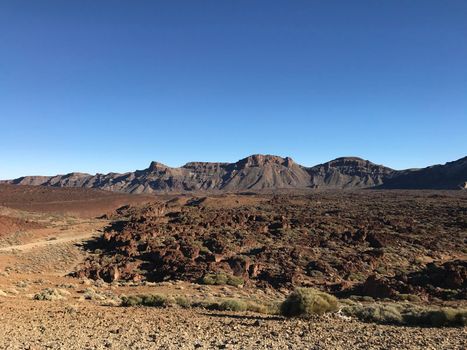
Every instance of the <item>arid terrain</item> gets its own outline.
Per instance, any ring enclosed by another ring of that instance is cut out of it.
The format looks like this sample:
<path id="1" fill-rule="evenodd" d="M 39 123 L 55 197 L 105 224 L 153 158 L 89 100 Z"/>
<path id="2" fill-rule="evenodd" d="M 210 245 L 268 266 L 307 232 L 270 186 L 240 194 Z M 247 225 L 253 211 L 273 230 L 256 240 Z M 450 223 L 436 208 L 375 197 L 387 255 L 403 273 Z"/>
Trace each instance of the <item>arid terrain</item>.
<path id="1" fill-rule="evenodd" d="M 121 194 L 95 190 L 1 185 L 0 190 L 0 349 L 383 349 L 467 349 L 467 330 L 461 323 L 442 327 L 435 324 L 410 324 L 400 316 L 408 310 L 434 308 L 465 309 L 467 284 L 467 193 L 463 191 L 378 191 L 374 190 L 229 194 L 207 195 L 200 194 L 152 196 Z M 275 309 L 296 286 L 320 289 L 338 297 L 339 307 L 335 311 L 310 317 L 284 317 Z M 379 316 L 365 317 L 349 310 L 368 310 L 384 310 Z M 150 304 L 130 297 L 155 295 Z M 391 318 L 385 314 L 394 309 L 402 314 Z"/>

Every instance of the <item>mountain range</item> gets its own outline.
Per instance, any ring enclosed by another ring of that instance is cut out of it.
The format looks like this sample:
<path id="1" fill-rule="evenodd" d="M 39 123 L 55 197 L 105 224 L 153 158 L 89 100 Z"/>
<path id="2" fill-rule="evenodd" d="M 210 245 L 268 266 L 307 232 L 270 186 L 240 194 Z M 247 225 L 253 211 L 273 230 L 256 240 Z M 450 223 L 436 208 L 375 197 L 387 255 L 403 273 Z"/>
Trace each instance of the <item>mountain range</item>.
<path id="1" fill-rule="evenodd" d="M 150 193 L 204 191 L 220 191 L 233 192 L 237 191 L 292 188 L 297 189 L 311 188 L 322 189 L 376 188 L 387 189 L 467 189 L 467 157 L 441 165 L 436 165 L 420 169 L 396 170 L 356 157 L 343 157 L 311 167 L 306 167 L 296 163 L 289 157 L 283 158 L 278 156 L 256 154 L 233 163 L 201 162 L 190 162 L 181 167 L 175 168 L 153 161 L 147 169 L 124 173 L 95 174 L 74 173 L 52 176 L 28 176 L 0 182 L 18 185 L 35 185 L 59 187 L 79 187 L 131 193 Z"/>

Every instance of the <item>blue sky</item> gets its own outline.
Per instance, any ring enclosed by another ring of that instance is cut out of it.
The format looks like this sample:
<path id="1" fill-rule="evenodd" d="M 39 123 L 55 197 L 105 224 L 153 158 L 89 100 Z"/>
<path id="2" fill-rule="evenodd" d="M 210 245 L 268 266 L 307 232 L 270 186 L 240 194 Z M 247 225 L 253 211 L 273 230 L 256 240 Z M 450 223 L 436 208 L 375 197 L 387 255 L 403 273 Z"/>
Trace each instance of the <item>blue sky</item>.
<path id="1" fill-rule="evenodd" d="M 313 165 L 341 156 L 356 155 L 397 169 L 443 163 L 467 155 L 467 0 L 368 0 L 364 1 L 302 0 L 256 1 L 252 0 L 158 1 L 78 0 L 72 1 L 0 0 L 0 179 L 36 174 L 50 175 L 75 171 L 91 172 L 128 171 L 147 167 L 152 159 L 177 167 L 189 161 L 235 161 L 250 154 L 264 153 L 288 156 L 305 165 Z"/>

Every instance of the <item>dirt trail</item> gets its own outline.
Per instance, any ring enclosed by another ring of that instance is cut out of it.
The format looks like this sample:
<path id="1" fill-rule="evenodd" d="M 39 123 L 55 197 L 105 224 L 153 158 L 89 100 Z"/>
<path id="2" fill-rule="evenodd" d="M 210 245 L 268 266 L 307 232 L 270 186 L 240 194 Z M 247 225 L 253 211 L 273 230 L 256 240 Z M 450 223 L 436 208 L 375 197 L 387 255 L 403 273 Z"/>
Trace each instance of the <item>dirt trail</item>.
<path id="1" fill-rule="evenodd" d="M 26 244 L 16 245 L 9 246 L 0 248 L 0 252 L 10 252 L 14 250 L 27 251 L 37 248 L 47 246 L 53 245 L 75 241 L 78 241 L 88 239 L 96 236 L 99 234 L 96 232 L 90 231 L 88 232 L 80 233 L 72 232 L 65 235 L 61 235 L 60 238 L 53 238 L 49 237 L 35 242 L 31 242 Z"/>

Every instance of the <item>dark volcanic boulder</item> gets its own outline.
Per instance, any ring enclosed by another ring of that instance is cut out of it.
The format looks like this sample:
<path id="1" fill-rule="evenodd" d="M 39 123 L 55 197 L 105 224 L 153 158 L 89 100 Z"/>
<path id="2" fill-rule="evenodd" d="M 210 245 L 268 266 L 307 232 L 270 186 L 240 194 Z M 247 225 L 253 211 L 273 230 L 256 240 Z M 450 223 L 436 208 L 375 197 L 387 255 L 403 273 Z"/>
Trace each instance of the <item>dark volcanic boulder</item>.
<path id="1" fill-rule="evenodd" d="M 431 285 L 437 287 L 448 289 L 467 289 L 467 261 L 456 260 L 447 262 L 440 265 L 436 263 L 427 264 L 426 268 L 420 271 L 411 274 L 408 278 L 410 283 L 421 286 Z"/>

